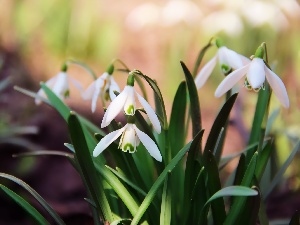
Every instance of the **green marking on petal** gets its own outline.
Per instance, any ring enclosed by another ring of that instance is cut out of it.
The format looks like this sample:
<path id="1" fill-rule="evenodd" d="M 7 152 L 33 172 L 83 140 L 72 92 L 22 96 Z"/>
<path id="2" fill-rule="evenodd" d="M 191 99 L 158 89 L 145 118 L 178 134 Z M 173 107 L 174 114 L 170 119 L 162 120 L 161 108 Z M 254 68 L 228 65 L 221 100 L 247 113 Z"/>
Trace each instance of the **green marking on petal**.
<path id="1" fill-rule="evenodd" d="M 135 147 L 130 143 L 126 143 L 123 147 L 122 145 L 122 150 L 123 152 L 127 152 L 128 151 L 130 153 L 134 153 L 135 151 Z"/>
<path id="2" fill-rule="evenodd" d="M 232 68 L 229 66 L 225 64 L 222 64 L 221 67 L 222 72 L 224 75 L 228 75 L 231 71 L 232 73 Z"/>
<path id="3" fill-rule="evenodd" d="M 66 98 L 70 96 L 70 91 L 68 90 L 66 90 L 63 95 L 65 98 Z"/>
<path id="4" fill-rule="evenodd" d="M 135 114 L 135 110 L 134 105 L 128 105 L 130 106 L 126 109 L 125 114 L 130 115 L 134 115 Z"/>
<path id="5" fill-rule="evenodd" d="M 265 90 L 265 84 L 263 83 L 260 87 L 256 88 L 254 88 L 252 87 L 247 79 L 248 78 L 245 78 L 244 85 L 245 88 L 250 91 L 258 92 L 261 90 L 259 89 Z"/>
<path id="6" fill-rule="evenodd" d="M 103 95 L 104 95 L 104 99 L 105 101 L 109 101 L 110 99 L 109 90 L 106 90 Z"/>

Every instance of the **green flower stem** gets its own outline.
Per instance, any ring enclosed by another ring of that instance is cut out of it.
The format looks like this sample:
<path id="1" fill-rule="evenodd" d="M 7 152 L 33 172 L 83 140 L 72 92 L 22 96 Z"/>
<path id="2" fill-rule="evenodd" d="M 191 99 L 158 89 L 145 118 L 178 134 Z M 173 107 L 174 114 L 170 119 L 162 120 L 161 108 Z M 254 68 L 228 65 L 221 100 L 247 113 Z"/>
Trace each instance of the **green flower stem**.
<path id="1" fill-rule="evenodd" d="M 129 73 L 131 71 L 123 61 L 119 59 L 115 59 L 112 61 L 112 65 L 113 64 L 117 62 L 121 64 L 125 69 L 126 72 Z"/>
<path id="2" fill-rule="evenodd" d="M 197 73 L 198 70 L 204 56 L 207 50 L 212 46 L 213 46 L 212 42 L 213 38 L 211 38 L 208 43 L 208 44 L 203 47 L 200 51 L 198 55 L 197 59 L 194 66 L 193 72 L 192 74 L 194 78 L 196 77 Z"/>
<path id="3" fill-rule="evenodd" d="M 97 75 L 96 74 L 89 66 L 82 62 L 72 59 L 69 59 L 65 61 L 65 63 L 66 65 L 72 63 L 70 64 L 74 64 L 80 67 L 81 67 L 88 72 L 88 74 L 92 76 L 95 81 L 97 79 Z"/>

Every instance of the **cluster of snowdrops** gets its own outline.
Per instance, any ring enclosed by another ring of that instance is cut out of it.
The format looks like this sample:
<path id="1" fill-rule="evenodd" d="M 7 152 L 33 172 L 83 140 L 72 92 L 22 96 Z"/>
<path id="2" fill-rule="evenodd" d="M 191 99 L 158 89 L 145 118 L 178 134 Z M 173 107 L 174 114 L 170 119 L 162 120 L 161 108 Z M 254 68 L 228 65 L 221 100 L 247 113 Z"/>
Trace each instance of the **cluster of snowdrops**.
<path id="1" fill-rule="evenodd" d="M 128 77 L 126 87 L 120 92 L 119 86 L 115 81 L 113 77 L 114 65 L 110 65 L 107 71 L 93 81 L 84 92 L 79 82 L 70 77 L 67 73 L 67 65 L 64 64 L 62 71 L 45 83 L 54 93 L 62 99 L 69 97 L 69 85 L 71 83 L 81 91 L 83 99 L 87 100 L 91 100 L 91 111 L 95 112 L 98 102 L 98 98 L 102 100 L 104 106 L 106 101 L 111 101 L 102 119 L 101 128 L 107 127 L 114 118 L 123 110 L 127 118 L 127 124 L 121 129 L 111 132 L 98 143 L 93 152 L 93 156 L 96 157 L 101 153 L 114 141 L 121 136 L 119 147 L 122 151 L 132 153 L 136 152 L 136 148 L 141 141 L 148 151 L 150 155 L 158 161 L 162 161 L 162 157 L 158 148 L 153 140 L 149 137 L 135 125 L 134 115 L 137 108 L 137 102 L 140 103 L 147 115 L 154 129 L 157 133 L 161 133 L 161 128 L 160 121 L 154 110 L 150 105 L 134 88 L 135 78 L 141 72 L 137 70 L 128 71 Z M 220 97 L 228 91 L 244 77 L 244 87 L 257 93 L 260 89 L 264 89 L 266 80 L 267 80 L 277 98 L 285 108 L 289 108 L 289 100 L 286 89 L 282 81 L 269 67 L 263 59 L 265 55 L 265 43 L 259 46 L 254 55 L 248 58 L 224 46 L 220 39 L 215 39 L 215 45 L 218 49 L 216 55 L 204 65 L 195 78 L 195 84 L 198 90 L 203 86 L 217 64 L 224 75 L 224 80 L 220 83 L 215 92 L 215 97 Z M 41 101 L 39 96 L 45 97 L 44 89 L 40 89 L 37 94 L 36 101 L 38 105 Z"/>
<path id="2" fill-rule="evenodd" d="M 281 79 L 269 68 L 266 44 L 262 43 L 250 58 L 244 56 L 226 47 L 219 38 L 213 38 L 200 51 L 192 74 L 182 61 L 181 64 L 185 78 L 179 85 L 173 101 L 169 120 L 168 120 L 163 98 L 157 82 L 137 69 L 131 70 L 120 60 L 114 60 L 107 70 L 98 78 L 87 65 L 73 61 L 67 61 L 57 75 L 41 85 L 41 89 L 36 94 L 17 87 L 18 90 L 35 98 L 36 103 L 46 102 L 56 109 L 66 121 L 68 125 L 72 144 L 64 143 L 73 154 L 68 156 L 81 175 L 88 192 L 87 200 L 91 207 L 92 214 L 96 224 L 103 222 L 114 224 L 210 224 L 212 220 L 214 224 L 254 224 L 258 221 L 265 225 L 266 212 L 260 205 L 279 182 L 282 175 L 298 150 L 300 143 L 296 145 L 290 156 L 271 182 L 262 182 L 263 187 L 259 186 L 264 174 L 272 174 L 267 172 L 274 143 L 266 131 L 269 109 L 270 97 L 273 92 L 284 108 L 289 108 L 289 100 L 286 88 Z M 231 90 L 237 84 L 258 95 L 252 126 L 249 130 L 249 140 L 245 149 L 230 157 L 222 158 L 222 152 L 230 113 L 238 94 Z M 202 141 L 203 130 L 198 92 L 217 66 L 224 78 L 215 91 L 215 97 L 226 96 L 225 101 L 214 121 L 205 144 Z M 92 113 L 100 105 L 105 109 L 100 127 L 91 123 L 86 119 L 72 111 L 63 100 L 70 95 L 69 87 L 71 83 L 78 89 L 85 100 L 90 100 Z M 73 79 L 66 70 L 71 62 L 81 65 L 95 78 L 85 91 L 79 82 Z M 219 172 L 235 157 L 240 158 L 236 169 L 227 183 L 222 185 Z M 114 78 L 115 70 L 127 73 L 127 83 L 122 91 Z M 215 56 L 199 69 L 202 60 L 207 50 L 212 47 L 218 48 Z M 147 100 L 145 83 L 153 89 L 155 106 L 151 106 Z M 51 210 L 54 220 L 59 224 L 64 224 L 57 214 Z M 118 123 L 117 115 L 125 114 L 126 122 Z M 192 140 L 187 141 L 188 133 L 192 133 Z M 123 151 L 133 154 L 123 154 L 119 149 Z M 121 68 L 116 67 L 117 61 Z M 235 197 L 228 200 L 228 196 Z M 113 161 L 111 168 L 109 163 Z"/>

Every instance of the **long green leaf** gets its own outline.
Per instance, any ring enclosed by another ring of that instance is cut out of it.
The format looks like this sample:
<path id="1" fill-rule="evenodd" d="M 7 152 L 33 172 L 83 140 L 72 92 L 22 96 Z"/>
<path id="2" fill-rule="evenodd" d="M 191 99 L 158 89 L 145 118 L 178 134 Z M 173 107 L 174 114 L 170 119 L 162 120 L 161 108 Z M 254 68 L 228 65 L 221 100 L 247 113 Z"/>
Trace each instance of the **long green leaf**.
<path id="1" fill-rule="evenodd" d="M 51 216 L 56 222 L 57 224 L 61 225 L 65 225 L 64 221 L 60 218 L 60 217 L 46 201 L 33 189 L 26 183 L 23 181 L 11 175 L 3 173 L 0 173 L 0 177 L 10 180 L 16 183 L 22 187 L 30 193 L 41 205 Z"/>
<path id="2" fill-rule="evenodd" d="M 167 225 L 171 223 L 171 211 L 172 207 L 171 203 L 172 203 L 171 195 L 170 178 L 171 174 L 169 173 L 166 178 L 164 182 L 163 192 L 162 197 L 161 207 L 160 216 L 160 225 Z"/>
<path id="3" fill-rule="evenodd" d="M 168 136 L 169 137 L 170 149 L 171 157 L 175 156 L 180 149 L 184 146 L 186 138 L 187 132 L 186 130 L 187 128 L 185 123 L 186 121 L 187 93 L 186 86 L 186 82 L 182 81 L 179 85 L 173 101 L 172 110 L 171 112 Z M 171 187 L 177 187 L 172 189 L 172 209 L 173 207 L 172 216 L 174 222 L 180 222 L 176 218 L 176 211 L 183 211 L 184 205 L 179 203 L 183 202 L 184 190 L 184 160 L 181 160 L 178 166 L 174 169 L 170 178 L 171 180 Z"/>
<path id="4" fill-rule="evenodd" d="M 300 147 L 300 141 L 298 141 L 298 142 L 295 146 L 290 155 L 286 160 L 279 170 L 276 174 L 269 187 L 264 197 L 267 197 L 279 182 L 282 179 L 283 175 L 290 164 L 294 158 L 297 152 L 299 151 Z"/>
<path id="5" fill-rule="evenodd" d="M 207 207 L 210 202 L 218 198 L 228 196 L 254 196 L 258 194 L 259 193 L 255 190 L 254 190 L 251 188 L 243 186 L 230 186 L 223 188 L 218 191 L 213 195 L 209 198 L 205 204 L 205 207 Z"/>
<path id="6" fill-rule="evenodd" d="M 1 184 L 0 185 L 0 189 L 1 189 L 12 199 L 26 211 L 35 221 L 42 225 L 45 225 L 50 223 L 38 212 L 38 211 L 23 198 L 8 188 Z"/>
<path id="7" fill-rule="evenodd" d="M 246 200 L 245 206 L 243 207 L 243 211 L 241 215 L 240 214 L 240 219 L 238 223 L 239 224 L 252 225 L 256 225 L 257 223 L 258 215 L 260 208 L 260 203 L 261 199 L 259 190 L 258 188 L 254 186 L 253 189 L 257 191 L 258 194 L 253 196 L 248 196 L 248 198 Z M 249 210 L 250 209 L 252 210 Z"/>
<path id="8" fill-rule="evenodd" d="M 237 167 L 235 173 L 233 184 L 236 185 L 240 185 L 242 181 L 243 177 L 245 173 L 246 167 L 245 154 L 241 154 Z"/>
<path id="9" fill-rule="evenodd" d="M 265 169 L 270 157 L 272 149 L 272 141 L 269 141 L 265 147 L 258 153 L 258 158 L 255 172 L 255 176 L 258 182 L 260 182 L 261 179 L 265 170 Z"/>
<path id="10" fill-rule="evenodd" d="M 74 156 L 75 155 L 61 151 L 57 151 L 53 150 L 54 151 L 48 150 L 40 150 L 38 151 L 29 152 L 14 154 L 11 156 L 16 157 L 24 157 L 41 156 L 50 155 L 57 156 L 61 156 L 66 157 L 73 160 Z"/>
<path id="11" fill-rule="evenodd" d="M 112 168 L 106 165 L 107 168 L 112 172 L 119 178 L 129 185 L 130 187 L 134 189 L 138 192 L 144 196 L 148 195 L 147 194 L 147 193 L 138 186 L 131 181 L 125 176 L 127 175 L 125 175 L 119 171 L 121 169 L 115 170 Z"/>
<path id="12" fill-rule="evenodd" d="M 187 95 L 186 88 L 186 83 L 183 81 L 179 86 L 174 99 L 170 118 L 169 131 L 170 146 L 171 146 L 172 155 L 176 155 L 179 149 L 180 149 L 184 146 L 186 134 L 185 126 L 186 110 L 186 102 L 187 98 L 186 93 Z"/>
<path id="13" fill-rule="evenodd" d="M 72 142 L 75 149 L 75 157 L 78 162 L 88 188 L 92 196 L 93 200 L 96 204 L 102 215 L 105 221 L 112 222 L 114 219 L 107 199 L 105 194 L 104 189 L 100 180 L 96 173 L 95 167 L 89 151 L 82 127 L 78 118 L 75 113 L 72 112 L 68 118 L 69 132 L 71 136 Z"/>
<path id="14" fill-rule="evenodd" d="M 183 205 L 186 206 L 188 205 L 191 198 L 192 191 L 194 187 L 196 180 L 198 174 L 202 166 L 196 161 L 200 159 L 200 163 L 202 156 L 201 145 L 201 141 L 196 144 L 198 145 L 190 149 L 186 162 L 186 165 L 184 185 L 184 201 Z M 192 133 L 193 137 L 200 131 L 202 126 L 201 123 L 201 116 L 199 99 L 197 89 L 192 75 L 184 63 L 184 62 L 180 61 L 185 76 L 186 82 L 188 88 L 188 92 L 190 109 L 190 114 L 192 125 Z M 183 212 L 183 220 L 187 222 L 188 216 L 190 213 L 190 207 L 184 207 Z"/>
<path id="15" fill-rule="evenodd" d="M 193 141 L 184 146 L 170 162 L 159 176 L 151 188 L 148 193 L 138 210 L 132 221 L 131 225 L 135 225 L 138 224 L 141 218 L 151 203 L 151 202 L 155 196 L 158 190 L 164 181 L 168 173 L 174 169 L 174 168 L 190 148 L 193 143 L 198 143 L 201 138 L 202 138 L 203 132 L 202 130 L 194 139 Z"/>
<path id="16" fill-rule="evenodd" d="M 237 93 L 235 94 L 233 94 L 225 103 L 218 114 L 213 124 L 210 132 L 208 136 L 206 144 L 204 150 L 204 155 L 209 151 L 213 151 L 217 142 L 217 139 L 222 129 L 225 125 L 228 119 L 229 115 L 237 97 Z M 220 159 L 219 158 L 215 160 L 218 163 Z"/>
<path id="17" fill-rule="evenodd" d="M 208 196 L 207 191 L 203 191 L 203 190 L 207 190 L 206 185 L 206 178 L 207 172 L 204 167 L 202 167 L 197 177 L 196 181 L 191 197 L 191 204 L 187 204 L 189 205 L 183 207 L 191 207 L 190 214 L 188 217 L 188 220 L 184 223 L 187 224 L 200 224 L 200 220 L 202 224 L 206 224 L 207 220 L 206 222 L 207 217 L 203 215 L 203 218 L 201 218 L 201 213 L 199 213 L 199 209 L 203 208 L 208 198 Z M 207 209 L 204 214 L 205 215 L 207 215 L 208 211 L 208 209 Z"/>
<path id="18" fill-rule="evenodd" d="M 123 224 L 121 225 L 126 224 L 128 223 L 128 225 L 131 220 L 132 219 L 130 219 L 118 219 L 114 221 L 109 225 L 116 225 Z"/>
<path id="19" fill-rule="evenodd" d="M 129 192 L 127 189 L 120 181 L 114 173 L 112 173 L 109 169 L 104 166 L 100 166 L 100 165 L 95 163 L 94 165 L 97 171 L 105 181 L 109 184 L 119 197 L 124 203 L 130 212 L 133 216 L 135 215 L 138 209 L 138 204 L 137 202 Z"/>
<path id="20" fill-rule="evenodd" d="M 223 169 L 230 161 L 239 156 L 242 154 L 244 154 L 250 149 L 258 145 L 258 141 L 257 143 L 255 143 L 250 146 L 248 146 L 242 150 L 235 153 L 226 155 L 222 157 L 219 163 L 219 170 Z"/>
<path id="21" fill-rule="evenodd" d="M 180 61 L 185 76 L 186 82 L 188 88 L 190 103 L 190 107 L 192 123 L 192 131 L 194 137 L 202 128 L 201 121 L 201 116 L 199 99 L 197 89 L 195 84 L 194 79 L 192 75 L 184 63 L 184 62 Z"/>
<path id="22" fill-rule="evenodd" d="M 244 208 L 242 207 L 245 205 L 246 199 L 245 197 L 237 197 L 233 199 L 233 203 L 228 214 L 224 223 L 224 225 L 229 225 L 236 224 L 237 221 L 241 213 Z M 257 161 L 257 157 L 258 153 L 256 152 L 253 156 L 246 170 L 243 178 L 241 182 L 241 186 L 243 186 L 250 187 L 252 183 L 254 175 L 255 175 L 255 170 Z"/>
<path id="23" fill-rule="evenodd" d="M 71 109 L 57 96 L 53 93 L 51 89 L 47 87 L 43 82 L 41 85 L 41 86 L 44 91 L 46 94 L 50 103 L 60 114 L 64 119 L 66 122 L 68 118 L 69 117 Z M 79 115 L 78 114 L 78 118 L 80 119 L 80 122 L 84 124 L 88 129 L 94 133 L 99 133 L 103 135 L 105 135 L 106 134 L 92 123 L 83 117 Z"/>
<path id="24" fill-rule="evenodd" d="M 210 196 L 214 196 L 212 195 L 216 193 L 221 189 L 221 184 L 219 176 L 218 168 L 214 156 L 211 152 L 207 152 L 204 157 L 204 166 L 207 172 L 207 188 Z M 224 200 L 222 198 L 218 198 L 213 202 L 211 203 L 211 207 L 212 215 L 214 222 L 214 224 L 218 225 L 222 225 L 224 222 L 226 216 Z"/>
<path id="25" fill-rule="evenodd" d="M 68 107 L 51 91 L 52 90 L 48 88 L 45 83 L 41 83 L 41 86 L 44 91 L 46 94 L 51 104 L 60 114 L 64 119 L 66 122 L 68 118 L 69 117 L 70 111 L 69 107 Z"/>

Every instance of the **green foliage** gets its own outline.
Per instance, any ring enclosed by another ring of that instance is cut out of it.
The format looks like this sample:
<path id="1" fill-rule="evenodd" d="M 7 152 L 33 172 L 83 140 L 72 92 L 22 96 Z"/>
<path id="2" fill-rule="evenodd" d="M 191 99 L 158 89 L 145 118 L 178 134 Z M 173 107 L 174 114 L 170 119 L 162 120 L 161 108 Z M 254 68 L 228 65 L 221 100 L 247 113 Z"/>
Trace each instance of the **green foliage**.
<path id="1" fill-rule="evenodd" d="M 238 94 L 228 91 L 225 102 L 221 106 L 213 122 L 205 143 L 202 139 L 204 132 L 202 128 L 202 119 L 198 91 L 194 82 L 195 74 L 205 53 L 212 45 L 211 40 L 200 52 L 192 74 L 185 63 L 181 62 L 183 73 L 185 79 L 178 86 L 173 102 L 169 120 L 162 93 L 156 81 L 137 70 L 129 71 L 127 66 L 122 63 L 132 78 L 137 80 L 144 97 L 147 98 L 145 84 L 149 85 L 153 92 L 156 107 L 154 111 L 157 115 L 161 128 L 161 133 L 157 134 L 147 118 L 151 116 L 147 110 L 147 106 L 143 105 L 145 109 L 136 109 L 135 114 L 126 116 L 131 118 L 125 128 L 113 120 L 108 129 L 112 132 L 107 135 L 106 131 L 73 111 L 64 101 L 57 96 L 52 88 L 42 82 L 41 86 L 47 97 L 42 98 L 31 92 L 17 87 L 16 89 L 34 98 L 39 98 L 57 110 L 67 123 L 72 144 L 65 144 L 72 154 L 63 154 L 59 152 L 51 152 L 53 154 L 67 157 L 80 175 L 87 190 L 87 200 L 90 205 L 95 224 L 105 223 L 116 224 L 159 224 L 163 225 L 172 224 L 193 224 L 197 225 L 214 224 L 255 224 L 259 221 L 262 225 L 268 223 L 265 207 L 265 198 L 282 179 L 284 173 L 299 149 L 300 142 L 295 146 L 290 155 L 279 169 L 273 179 L 268 183 L 263 180 L 265 175 L 270 173 L 268 165 L 273 154 L 275 144 L 274 139 L 269 137 L 277 113 L 269 117 L 269 109 L 271 93 L 271 87 L 266 83 L 266 90 L 260 89 L 258 96 L 248 143 L 243 150 L 235 154 L 222 157 L 224 140 L 237 138 L 228 135 L 227 129 Z M 1 185 L 2 190 L 30 213 L 38 221 L 44 219 L 25 200 L 10 190 Z M 1 173 L 1 176 L 19 183 L 37 199 L 59 224 L 64 224 L 57 214 L 29 187 L 18 179 Z M 221 170 L 234 158 L 239 156 L 239 162 L 225 185 Z M 120 135 L 120 141 L 128 141 L 137 151 L 133 154 L 125 153 L 120 150 L 117 142 Z M 158 162 L 152 157 L 155 145 L 162 156 L 162 162 Z M 67 61 L 85 68 L 95 78 L 95 73 L 84 64 L 75 60 Z M 93 157 L 94 150 L 105 144 L 105 152 Z M 129 125 L 133 125 L 142 132 L 133 130 L 129 139 L 126 132 Z M 50 151 L 41 151 L 23 155 L 27 156 L 48 155 Z M 295 214 L 290 224 L 298 224 L 300 214 Z M 121 94 L 114 99 L 123 99 Z M 138 145 L 138 138 L 143 144 Z M 114 110 L 120 110 L 118 105 Z M 134 104 L 129 104 L 134 108 Z"/>

